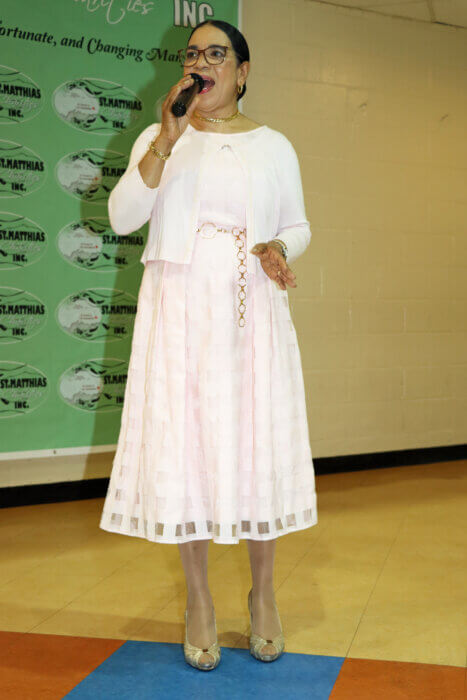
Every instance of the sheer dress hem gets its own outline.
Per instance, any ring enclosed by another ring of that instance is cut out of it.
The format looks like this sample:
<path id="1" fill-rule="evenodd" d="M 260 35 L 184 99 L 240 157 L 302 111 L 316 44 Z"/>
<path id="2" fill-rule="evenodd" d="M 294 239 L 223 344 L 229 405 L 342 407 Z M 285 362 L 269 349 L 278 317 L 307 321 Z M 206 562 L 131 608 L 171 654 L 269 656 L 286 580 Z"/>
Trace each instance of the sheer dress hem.
<path id="1" fill-rule="evenodd" d="M 249 539 L 257 541 L 263 541 L 275 539 L 283 535 L 309 528 L 318 523 L 317 509 L 316 505 L 298 513 L 289 515 L 285 518 L 278 518 L 272 523 L 265 521 L 251 526 L 250 521 L 246 520 L 242 521 L 238 524 L 222 525 L 209 521 L 194 521 L 177 524 L 152 523 L 148 528 L 148 520 L 143 520 L 141 525 L 141 519 L 133 516 L 128 517 L 113 512 L 109 517 L 104 515 L 100 524 L 100 528 L 113 533 L 143 538 L 149 541 L 172 544 L 208 539 L 217 544 L 238 544 L 240 540 Z M 168 530 L 167 537 L 162 534 L 163 530 Z M 229 530 L 238 534 L 228 535 Z"/>

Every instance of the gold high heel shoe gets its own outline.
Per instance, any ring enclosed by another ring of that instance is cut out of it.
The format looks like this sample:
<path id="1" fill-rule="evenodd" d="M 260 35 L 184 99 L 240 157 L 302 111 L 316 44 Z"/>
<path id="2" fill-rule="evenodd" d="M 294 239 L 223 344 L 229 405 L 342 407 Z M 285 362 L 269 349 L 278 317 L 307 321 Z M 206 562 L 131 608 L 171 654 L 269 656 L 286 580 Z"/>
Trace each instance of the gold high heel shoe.
<path id="1" fill-rule="evenodd" d="M 285 641 L 283 633 L 282 624 L 280 623 L 281 632 L 273 639 L 266 639 L 252 632 L 252 617 L 251 600 L 252 590 L 250 590 L 248 597 L 248 605 L 250 617 L 251 634 L 249 642 L 250 652 L 255 658 L 266 662 L 275 661 L 283 653 L 285 646 Z M 268 644 L 273 644 L 277 651 L 275 654 L 261 654 L 261 649 Z"/>
<path id="2" fill-rule="evenodd" d="M 220 647 L 217 641 L 213 643 L 210 647 L 203 649 L 190 644 L 187 637 L 187 611 L 185 608 L 185 630 L 184 653 L 186 662 L 192 666 L 201 670 L 212 670 L 217 667 L 220 661 Z M 200 663 L 199 660 L 203 653 L 207 653 L 211 654 L 214 660 L 212 663 Z M 216 637 L 217 635 L 217 630 L 216 619 L 215 621 L 215 625 Z"/>

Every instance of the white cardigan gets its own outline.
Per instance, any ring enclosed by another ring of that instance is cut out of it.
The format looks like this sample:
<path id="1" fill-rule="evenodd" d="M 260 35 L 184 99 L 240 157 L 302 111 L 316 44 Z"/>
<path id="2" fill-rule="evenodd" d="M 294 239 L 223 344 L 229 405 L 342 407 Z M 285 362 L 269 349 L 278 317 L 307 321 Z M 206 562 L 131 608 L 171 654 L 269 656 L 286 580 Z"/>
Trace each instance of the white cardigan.
<path id="1" fill-rule="evenodd" d="M 171 155 L 165 163 L 159 186 L 152 189 L 145 184 L 139 171 L 138 164 L 147 151 L 149 144 L 160 133 L 161 123 L 154 123 L 142 131 L 134 143 L 127 168 L 110 194 L 108 202 L 109 217 L 113 231 L 120 235 L 129 235 L 149 220 L 149 234 L 140 262 L 159 259 L 185 264 L 190 262 L 194 244 L 199 205 L 199 188 L 203 175 L 203 167 L 212 150 L 221 147 L 225 141 L 217 134 L 212 138 L 189 125 L 173 146 Z M 256 272 L 260 264 L 259 258 L 249 252 L 254 245 L 277 237 L 284 241 L 288 248 L 287 263 L 291 263 L 303 253 L 311 240 L 310 224 L 306 217 L 299 163 L 293 145 L 282 133 L 265 126 L 249 131 L 247 139 L 237 135 L 225 135 L 225 140 L 240 158 L 248 176 L 247 190 L 249 194 L 246 211 L 247 233 L 247 272 Z"/>

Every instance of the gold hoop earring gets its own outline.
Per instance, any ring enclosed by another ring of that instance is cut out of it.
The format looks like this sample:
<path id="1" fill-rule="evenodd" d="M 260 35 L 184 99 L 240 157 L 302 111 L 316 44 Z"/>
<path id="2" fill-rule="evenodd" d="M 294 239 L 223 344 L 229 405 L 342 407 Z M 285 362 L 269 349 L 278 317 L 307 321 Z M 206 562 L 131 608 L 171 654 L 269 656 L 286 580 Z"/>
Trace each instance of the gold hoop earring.
<path id="1" fill-rule="evenodd" d="M 243 86 L 239 85 L 237 88 L 238 94 L 240 94 L 242 92 Z"/>

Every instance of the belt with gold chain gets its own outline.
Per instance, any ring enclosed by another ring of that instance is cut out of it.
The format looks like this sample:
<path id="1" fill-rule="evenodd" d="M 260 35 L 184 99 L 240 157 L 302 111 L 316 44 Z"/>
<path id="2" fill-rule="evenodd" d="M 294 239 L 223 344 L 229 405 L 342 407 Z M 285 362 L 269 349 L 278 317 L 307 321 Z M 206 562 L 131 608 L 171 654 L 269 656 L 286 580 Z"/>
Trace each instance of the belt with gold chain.
<path id="1" fill-rule="evenodd" d="M 238 307 L 239 318 L 238 319 L 238 325 L 243 328 L 246 322 L 244 316 L 246 309 L 246 290 L 245 292 L 247 267 L 246 264 L 245 239 L 246 228 L 235 226 L 220 227 L 211 222 L 204 222 L 201 226 L 197 228 L 196 232 L 204 238 L 212 238 L 218 233 L 231 233 L 234 235 L 238 261 L 237 268 L 239 273 L 238 286 L 239 287 L 237 295 L 239 300 Z"/>

